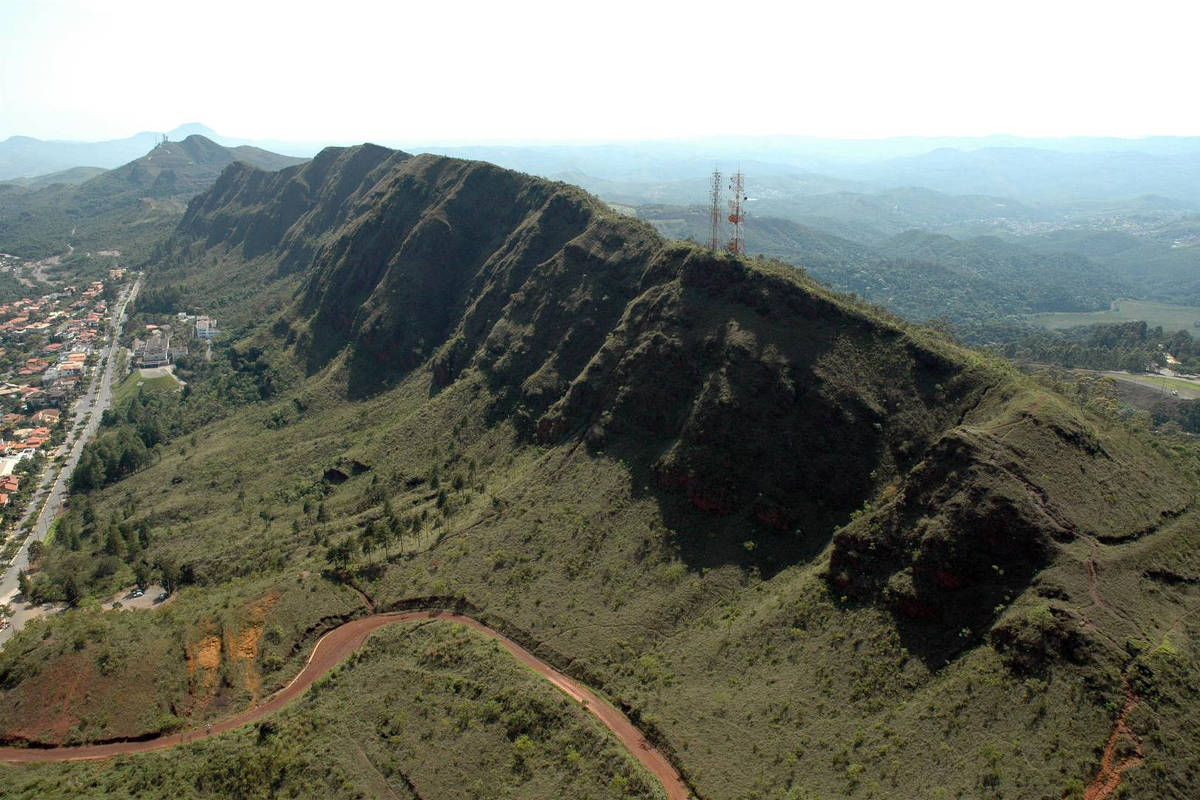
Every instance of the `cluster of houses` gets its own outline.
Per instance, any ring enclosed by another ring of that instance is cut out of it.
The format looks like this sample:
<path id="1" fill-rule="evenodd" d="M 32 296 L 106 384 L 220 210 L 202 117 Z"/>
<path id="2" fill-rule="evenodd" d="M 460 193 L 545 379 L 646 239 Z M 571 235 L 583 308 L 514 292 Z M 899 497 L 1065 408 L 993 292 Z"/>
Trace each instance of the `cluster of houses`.
<path id="1" fill-rule="evenodd" d="M 63 406 L 77 391 L 87 368 L 88 358 L 100 338 L 108 307 L 103 297 L 104 283 L 96 281 L 81 289 L 71 286 L 35 299 L 27 298 L 0 305 L 0 355 L 19 354 L 8 376 L 0 376 L 0 405 L 6 408 L 20 407 L 30 410 L 50 405 Z M 4 402 L 5 397 L 14 402 Z"/>
<path id="2" fill-rule="evenodd" d="M 9 412 L 0 417 L 0 456 L 20 458 L 30 457 L 35 453 L 48 447 L 54 431 L 62 421 L 60 409 L 48 408 L 28 414 Z"/>
<path id="3" fill-rule="evenodd" d="M 14 467 L 22 461 L 50 448 L 59 437 L 54 436 L 63 421 L 60 409 L 47 408 L 28 414 L 9 412 L 0 417 L 0 509 L 6 508 L 20 488 L 20 478 L 13 474 Z"/>
<path id="4" fill-rule="evenodd" d="M 72 286 L 35 298 L 28 297 L 0 304 L 0 510 L 15 502 L 22 480 L 13 470 L 23 461 L 41 453 L 48 454 L 63 438 L 64 410 L 81 389 L 93 350 L 99 345 L 108 308 L 103 296 L 105 283 L 96 281 L 80 287 Z"/>
<path id="5" fill-rule="evenodd" d="M 7 507 L 10 502 L 10 496 L 15 494 L 19 491 L 20 485 L 19 477 L 10 474 L 0 478 L 0 508 Z"/>

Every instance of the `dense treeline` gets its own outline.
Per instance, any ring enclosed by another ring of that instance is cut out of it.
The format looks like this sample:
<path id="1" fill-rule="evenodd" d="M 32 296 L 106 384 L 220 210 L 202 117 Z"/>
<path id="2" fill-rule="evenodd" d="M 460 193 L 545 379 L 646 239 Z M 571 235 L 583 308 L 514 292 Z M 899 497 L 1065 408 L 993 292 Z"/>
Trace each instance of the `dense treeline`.
<path id="1" fill-rule="evenodd" d="M 118 480 L 148 465 L 152 459 L 152 453 L 134 428 L 123 425 L 103 434 L 85 446 L 72 477 L 71 487 L 73 492 L 88 492 Z"/>
<path id="2" fill-rule="evenodd" d="M 1152 420 L 1155 426 L 1161 427 L 1174 423 L 1182 431 L 1194 434 L 1200 434 L 1200 400 L 1176 400 L 1169 402 L 1163 402 L 1154 407 L 1151 412 Z"/>
<path id="3" fill-rule="evenodd" d="M 1161 327 L 1150 328 L 1144 321 L 1076 327 L 1061 331 L 1026 328 L 1009 328 L 1006 332 L 993 329 L 990 334 L 993 340 L 1008 341 L 995 347 L 1005 357 L 1016 360 L 1052 364 L 1064 367 L 1141 372 L 1156 366 L 1166 366 L 1168 353 L 1181 363 L 1173 367 L 1182 372 L 1200 372 L 1200 344 L 1186 331 L 1165 334 Z"/>
<path id="4" fill-rule="evenodd" d="M 168 556 L 153 557 L 149 550 L 155 540 L 146 517 L 135 518 L 137 509 L 131 502 L 105 520 L 97 514 L 88 497 L 84 497 L 58 520 L 53 538 L 31 551 L 31 559 L 38 567 L 36 574 L 19 573 L 20 591 L 29 600 L 35 602 L 64 602 L 72 606 L 79 605 L 85 598 L 106 594 L 115 577 L 131 580 L 143 588 L 155 580 L 170 592 L 189 577 Z"/>
<path id="5" fill-rule="evenodd" d="M 168 284 L 161 287 L 147 287 L 140 292 L 134 303 L 134 314 L 174 314 L 182 310 L 181 303 L 184 294 L 178 285 Z"/>

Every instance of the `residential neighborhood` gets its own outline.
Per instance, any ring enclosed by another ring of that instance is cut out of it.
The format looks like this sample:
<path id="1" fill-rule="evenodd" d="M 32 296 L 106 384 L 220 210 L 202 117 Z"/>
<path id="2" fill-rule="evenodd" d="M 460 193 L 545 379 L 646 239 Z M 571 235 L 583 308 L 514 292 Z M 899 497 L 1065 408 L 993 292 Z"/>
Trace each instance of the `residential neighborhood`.
<path id="1" fill-rule="evenodd" d="M 0 534 L 7 543 L 20 519 L 45 464 L 64 455 L 62 445 L 69 433 L 65 425 L 68 410 L 87 385 L 103 342 L 111 301 L 125 270 L 115 270 L 107 282 L 98 280 L 81 286 L 64 286 L 48 293 L 0 303 Z"/>

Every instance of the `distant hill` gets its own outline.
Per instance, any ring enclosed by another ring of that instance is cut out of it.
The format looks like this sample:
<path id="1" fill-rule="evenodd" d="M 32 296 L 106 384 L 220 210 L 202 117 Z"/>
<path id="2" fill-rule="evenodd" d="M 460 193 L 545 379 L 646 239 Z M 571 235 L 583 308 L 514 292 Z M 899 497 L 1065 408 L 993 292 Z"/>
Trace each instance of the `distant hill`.
<path id="1" fill-rule="evenodd" d="M 786 217 L 821 227 L 832 222 L 851 239 L 870 244 L 899 233 L 916 228 L 936 231 L 949 228 L 969 227 L 996 228 L 1051 219 L 1051 213 L 1022 204 L 1007 197 L 976 194 L 947 194 L 914 185 L 874 192 L 840 192 L 792 198 L 787 202 L 776 204 Z"/>
<path id="2" fill-rule="evenodd" d="M 0 182 L 35 191 L 56 184 L 79 185 L 107 171 L 103 168 L 81 166 L 43 175 L 27 178 L 16 178 Z"/>
<path id="3" fill-rule="evenodd" d="M 877 245 L 877 250 L 888 257 L 930 262 L 1019 291 L 1032 311 L 1091 311 L 1106 308 L 1112 300 L 1129 295 L 1135 290 L 1111 269 L 1078 254 L 1053 249 L 1037 250 L 995 237 L 977 237 L 965 241 L 921 231 L 909 231 Z"/>
<path id="4" fill-rule="evenodd" d="M 914 228 L 933 230 L 975 228 L 986 230 L 1003 229 L 1054 219 L 1056 213 L 1028 206 L 1008 198 L 979 195 L 950 195 L 930 189 L 911 187 L 874 191 L 869 185 L 814 173 L 779 172 L 777 167 L 760 165 L 761 172 L 746 167 L 749 177 L 747 210 L 751 216 L 789 219 L 867 245 Z M 608 202 L 631 206 L 654 205 L 688 206 L 703 202 L 711 190 L 702 165 L 697 165 L 695 177 L 684 181 L 628 182 L 602 179 L 578 172 L 565 172 L 553 176 L 581 186 Z"/>
<path id="5" fill-rule="evenodd" d="M 104 168 L 116 167 L 146 153 L 162 139 L 160 134 L 145 132 L 124 139 L 96 142 L 46 141 L 24 136 L 14 136 L 0 142 L 0 179 L 22 178 L 37 176 L 86 165 Z"/>
<path id="6" fill-rule="evenodd" d="M 33 178 L 85 166 L 106 169 L 117 167 L 140 157 L 158 145 L 165 135 L 169 140 L 180 141 L 194 134 L 215 141 L 220 137 L 209 128 L 199 123 L 188 123 L 165 133 L 143 132 L 122 139 L 98 141 L 43 140 L 26 136 L 13 136 L 0 142 L 0 181 L 14 179 Z M 240 141 L 229 144 L 249 144 Z"/>
<path id="7" fill-rule="evenodd" d="M 1104 267 L 1128 285 L 1136 287 L 1136 293 L 1127 296 L 1183 305 L 1200 305 L 1200 224 L 1195 217 L 1189 217 L 1136 234 L 1120 230 L 1065 229 L 1022 237 L 1018 242 L 1029 249 L 1042 253 L 1054 251 L 1079 253 Z"/>
<path id="8" fill-rule="evenodd" d="M 191 135 L 183 140 L 158 143 L 140 157 L 75 185 L 37 179 L 27 189 L 13 183 L 0 184 L 0 242 L 9 252 L 29 256 L 47 256 L 62 251 L 69 239 L 80 250 L 120 249 L 129 257 L 144 252 L 156 241 L 167 234 L 182 214 L 189 199 L 210 185 L 226 166 L 239 161 L 272 171 L 304 160 L 246 146 L 225 148 L 200 135 Z"/>

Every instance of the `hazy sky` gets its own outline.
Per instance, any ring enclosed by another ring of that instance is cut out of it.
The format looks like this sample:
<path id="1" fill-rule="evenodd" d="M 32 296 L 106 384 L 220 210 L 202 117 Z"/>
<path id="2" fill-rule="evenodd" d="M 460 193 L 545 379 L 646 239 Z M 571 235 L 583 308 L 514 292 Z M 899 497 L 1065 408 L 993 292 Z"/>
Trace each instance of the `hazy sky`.
<path id="1" fill-rule="evenodd" d="M 1200 105 L 1195 99 L 1197 2 L 1074 0 L 909 2 L 687 2 L 500 2 L 323 0 L 319 3 L 210 0 L 0 0 L 0 138 L 19 133 L 47 138 L 109 139 L 198 120 L 229 136 L 299 140 L 450 142 L 462 141 L 660 138 L 717 134 L 794 134 L 853 138 L 901 135 L 1200 135 Z"/>

